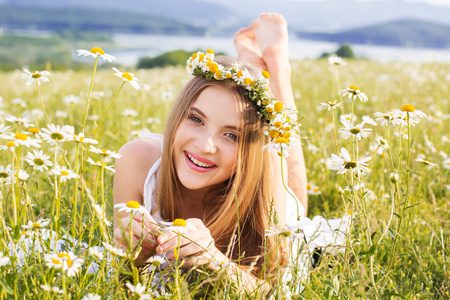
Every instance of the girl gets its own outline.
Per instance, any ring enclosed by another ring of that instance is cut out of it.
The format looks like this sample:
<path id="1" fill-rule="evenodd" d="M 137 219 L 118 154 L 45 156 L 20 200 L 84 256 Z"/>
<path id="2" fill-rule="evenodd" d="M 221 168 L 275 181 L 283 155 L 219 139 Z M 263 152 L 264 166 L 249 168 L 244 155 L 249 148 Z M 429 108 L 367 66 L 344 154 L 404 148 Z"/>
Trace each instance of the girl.
<path id="1" fill-rule="evenodd" d="M 137 213 L 130 225 L 130 216 L 114 214 L 114 239 L 125 251 L 129 244 L 128 237 L 132 228 L 132 249 L 144 237 L 141 251 L 135 263 L 140 266 L 155 254 L 164 254 L 167 259 L 175 259 L 174 249 L 180 245 L 178 257 L 188 257 L 183 265 L 192 266 L 206 265 L 209 269 L 216 269 L 216 261 L 226 262 L 235 260 L 240 257 L 239 264 L 242 268 L 256 262 L 246 286 L 246 290 L 253 291 L 261 283 L 258 275 L 265 260 L 267 274 L 286 262 L 282 244 L 276 243 L 274 236 L 265 238 L 265 231 L 270 224 L 271 210 L 273 206 L 278 214 L 279 226 L 294 225 L 300 216 L 307 212 L 306 174 L 301 146 L 293 147 L 288 158 L 282 162 L 275 149 L 261 150 L 270 140 L 265 134 L 267 121 L 262 116 L 260 108 L 241 85 L 212 78 L 213 73 L 201 73 L 191 70 L 195 75 L 181 91 L 168 118 L 164 137 L 154 134 L 147 139 L 135 140 L 124 145 L 119 152 L 124 156 L 116 161 L 114 185 L 114 205 L 134 200 L 148 209 L 143 215 Z M 239 65 L 239 70 L 247 71 L 254 76 L 261 73 L 258 67 L 270 73 L 270 88 L 272 95 L 286 106 L 295 105 L 290 80 L 290 67 L 288 59 L 288 37 L 286 20 L 279 14 L 262 14 L 258 19 L 236 33 L 234 43 L 239 57 L 243 64 Z M 185 228 L 181 238 L 171 231 L 160 232 L 158 224 L 165 220 Z M 230 58 L 216 58 L 209 63 L 218 63 L 219 70 L 230 70 L 233 66 Z M 246 275 L 237 266 L 231 275 Z M 239 230 L 239 240 L 233 240 L 236 226 Z M 283 179 L 290 187 L 288 192 L 284 187 Z M 269 255 L 263 251 L 264 243 Z M 249 86 L 250 93 L 257 91 Z M 295 121 L 296 116 L 291 116 L 291 121 Z M 226 255 L 229 246 L 232 251 Z M 265 97 L 266 91 L 259 96 Z"/>

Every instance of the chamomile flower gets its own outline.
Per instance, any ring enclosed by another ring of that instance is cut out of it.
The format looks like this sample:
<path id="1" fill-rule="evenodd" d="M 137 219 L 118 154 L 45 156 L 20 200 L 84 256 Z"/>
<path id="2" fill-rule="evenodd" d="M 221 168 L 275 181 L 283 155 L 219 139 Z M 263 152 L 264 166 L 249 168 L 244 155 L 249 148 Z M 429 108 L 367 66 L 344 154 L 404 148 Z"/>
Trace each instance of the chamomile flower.
<path id="1" fill-rule="evenodd" d="M 115 171 L 112 166 L 107 166 L 107 164 L 103 162 L 99 161 L 96 161 L 92 160 L 89 156 L 87 160 L 91 165 L 99 166 L 98 167 L 107 169 L 108 170 L 114 173 Z"/>
<path id="2" fill-rule="evenodd" d="M 60 167 L 57 163 L 51 171 L 51 175 L 61 176 L 60 177 L 60 182 L 64 182 L 68 180 L 77 178 L 80 176 L 76 174 L 76 173 L 69 169 L 65 166 Z"/>
<path id="3" fill-rule="evenodd" d="M 9 115 L 4 119 L 9 122 L 19 124 L 17 125 L 23 126 L 27 128 L 30 127 L 34 127 L 34 125 L 30 123 L 29 124 L 30 120 L 26 117 L 20 118 L 10 115 Z"/>
<path id="4" fill-rule="evenodd" d="M 401 176 L 397 173 L 390 173 L 390 174 L 389 178 L 390 182 L 394 183 L 394 184 L 399 181 L 400 177 Z"/>
<path id="5" fill-rule="evenodd" d="M 420 162 L 424 164 L 426 166 L 430 165 L 431 166 L 437 166 L 437 164 L 431 162 L 420 157 L 419 157 L 415 159 L 415 161 Z"/>
<path id="6" fill-rule="evenodd" d="M 107 54 L 105 54 L 104 50 L 98 47 L 94 47 L 89 50 L 82 50 L 84 49 L 77 50 L 77 55 L 85 57 L 90 56 L 95 58 L 100 57 L 110 62 L 114 61 L 116 59 L 114 56 Z"/>
<path id="7" fill-rule="evenodd" d="M 383 147 L 383 148 L 387 149 L 389 148 L 389 144 L 388 140 L 387 140 L 380 136 L 376 135 L 376 139 L 375 139 L 379 146 L 379 147 Z"/>
<path id="8" fill-rule="evenodd" d="M 340 57 L 335 54 L 331 54 L 328 58 L 328 61 L 330 65 L 340 66 L 344 66 L 348 64 Z"/>
<path id="9" fill-rule="evenodd" d="M 33 229 L 46 227 L 50 222 L 51 221 L 47 219 L 43 219 L 41 218 L 34 222 L 29 220 L 27 225 L 22 225 L 21 227 L 25 229 Z"/>
<path id="10" fill-rule="evenodd" d="M 28 138 L 28 133 L 20 132 L 17 133 L 15 133 L 13 137 L 12 135 L 13 140 L 16 145 L 22 145 L 28 147 L 34 147 L 39 148 L 41 147 L 39 143 L 43 142 L 39 139 Z"/>
<path id="11" fill-rule="evenodd" d="M 141 89 L 140 88 L 138 80 L 133 73 L 121 72 L 116 68 L 111 68 L 117 73 L 113 74 L 118 77 L 123 79 L 123 81 L 127 81 L 137 90 Z"/>
<path id="12" fill-rule="evenodd" d="M 318 195 L 322 193 L 317 186 L 312 183 L 308 183 L 307 186 L 307 193 L 311 195 Z"/>
<path id="13" fill-rule="evenodd" d="M 327 167 L 331 170 L 337 171 L 338 174 L 345 174 L 349 169 L 352 173 L 355 170 L 360 173 L 366 173 L 370 172 L 367 162 L 372 159 L 369 157 L 364 157 L 359 160 L 353 160 L 348 152 L 345 148 L 341 148 L 340 155 L 338 156 L 334 154 L 327 160 Z"/>
<path id="14" fill-rule="evenodd" d="M 41 135 L 44 140 L 53 145 L 57 141 L 63 142 L 68 140 L 69 135 L 66 131 L 70 128 L 69 127 L 51 124 L 47 125 L 48 129 L 43 127 Z"/>
<path id="15" fill-rule="evenodd" d="M 11 127 L 4 124 L 0 124 L 0 139 L 11 139 L 11 135 L 9 134 L 11 130 Z"/>
<path id="16" fill-rule="evenodd" d="M 0 165 L 0 184 L 5 184 L 10 183 L 11 179 L 11 164 L 10 164 L 6 166 L 6 168 L 2 165 Z"/>
<path id="17" fill-rule="evenodd" d="M 359 140 L 360 140 L 369 136 L 368 135 L 372 133 L 372 129 L 368 128 L 363 128 L 365 124 L 365 122 L 363 122 L 355 126 L 350 123 L 346 121 L 342 122 L 342 124 L 346 127 L 344 128 L 340 128 L 338 132 L 344 135 L 344 139 L 347 139 L 353 135 L 354 136 Z"/>
<path id="18" fill-rule="evenodd" d="M 126 117 L 134 117 L 138 116 L 138 112 L 136 110 L 128 108 L 125 108 L 122 113 L 123 116 Z"/>
<path id="19" fill-rule="evenodd" d="M 75 134 L 71 133 L 70 135 L 69 133 L 68 141 L 73 141 L 79 143 L 85 143 L 94 144 L 98 144 L 98 141 L 94 139 L 86 138 L 84 135 L 84 133 Z"/>
<path id="20" fill-rule="evenodd" d="M 18 179 L 18 180 L 24 182 L 22 181 L 26 181 L 29 177 L 29 174 L 24 170 L 21 170 L 17 171 L 14 175 L 14 177 Z"/>
<path id="21" fill-rule="evenodd" d="M 0 266 L 4 266 L 10 263 L 10 258 L 7 256 L 3 256 L 3 252 L 0 252 Z"/>
<path id="22" fill-rule="evenodd" d="M 89 151 L 94 153 L 109 157 L 112 157 L 117 159 L 121 157 L 122 157 L 122 155 L 108 149 L 101 148 L 97 148 L 91 145 Z"/>
<path id="23" fill-rule="evenodd" d="M 131 200 L 133 201 L 129 201 L 126 203 L 122 203 L 114 205 L 114 208 L 119 208 L 118 213 L 124 211 L 127 213 L 131 213 L 129 212 L 135 213 L 140 212 L 143 214 L 147 211 L 139 202 L 135 201 Z"/>
<path id="24" fill-rule="evenodd" d="M 126 257 L 126 253 L 121 249 L 115 247 L 106 243 L 107 242 L 104 242 L 102 243 L 106 250 L 110 253 L 116 256 L 122 257 Z"/>
<path id="25" fill-rule="evenodd" d="M 381 126 L 387 126 L 390 124 L 396 125 L 397 124 L 395 121 L 396 118 L 395 117 L 392 113 L 385 113 L 377 112 L 373 114 L 374 117 L 377 122 L 381 122 Z"/>
<path id="26" fill-rule="evenodd" d="M 338 95 L 342 95 L 344 97 L 348 97 L 348 99 L 352 99 L 352 97 L 355 101 L 357 97 L 358 98 L 363 102 L 367 102 L 368 100 L 368 98 L 366 94 L 362 92 L 361 91 L 357 86 L 349 86 L 351 87 L 347 87 L 338 91 Z"/>
<path id="27" fill-rule="evenodd" d="M 444 160 L 443 163 L 443 167 L 446 169 L 450 169 L 450 158 L 448 158 Z"/>
<path id="28" fill-rule="evenodd" d="M 51 293 L 58 294 L 63 294 L 64 292 L 63 290 L 58 288 L 59 287 L 47 285 L 41 285 L 41 288 L 46 291 Z"/>
<path id="29" fill-rule="evenodd" d="M 362 117 L 362 121 L 363 121 L 367 124 L 371 125 L 376 126 L 378 125 L 376 121 L 371 118 L 370 116 L 365 115 L 363 116 Z"/>
<path id="30" fill-rule="evenodd" d="M 352 119 L 351 114 L 343 114 L 341 115 L 340 116 L 340 122 L 343 123 L 345 121 L 351 123 L 352 123 Z M 358 118 L 357 117 L 356 115 L 353 115 L 353 122 L 356 122 Z"/>
<path id="31" fill-rule="evenodd" d="M 146 289 L 145 285 L 142 285 L 139 283 L 135 286 L 128 282 L 127 281 L 126 285 L 130 290 L 131 291 L 133 296 L 138 296 L 140 300 L 141 299 L 152 299 L 152 297 L 148 294 L 144 294 L 145 289 Z"/>
<path id="32" fill-rule="evenodd" d="M 48 167 L 50 167 L 54 164 L 49 160 L 50 156 L 45 154 L 42 150 L 37 151 L 33 149 L 33 153 L 30 152 L 26 155 L 25 160 L 27 161 L 29 165 L 33 167 L 33 169 L 43 172 L 44 170 L 48 170 Z"/>
<path id="33" fill-rule="evenodd" d="M 159 268 L 162 264 L 166 262 L 166 261 L 163 257 L 158 255 L 153 255 L 149 260 L 148 258 L 147 263 L 149 263 L 151 268 Z"/>
<path id="34" fill-rule="evenodd" d="M 231 267 L 236 265 L 236 264 L 230 261 L 219 261 L 219 260 L 212 263 L 218 268 L 223 269 L 225 269 Z"/>
<path id="35" fill-rule="evenodd" d="M 28 86 L 37 82 L 37 83 L 39 86 L 41 82 L 47 82 L 50 80 L 46 77 L 52 74 L 51 73 L 47 71 L 36 71 L 33 73 L 26 69 L 24 69 L 22 70 L 26 73 L 22 73 L 21 76 L 23 79 L 27 79 L 26 83 Z"/>
<path id="36" fill-rule="evenodd" d="M 90 255 L 91 255 L 100 260 L 103 260 L 104 256 L 103 252 L 102 252 L 98 246 L 93 246 L 95 247 L 90 247 L 88 250 Z"/>
<path id="37" fill-rule="evenodd" d="M 343 101 L 339 102 L 335 101 L 330 101 L 328 102 L 323 102 L 320 104 L 323 109 L 328 109 L 328 111 L 332 110 L 333 109 L 342 108 Z"/>
<path id="38" fill-rule="evenodd" d="M 193 225 L 187 222 L 183 219 L 176 219 L 172 222 L 166 222 L 162 221 L 159 223 L 167 227 L 163 228 L 165 231 L 169 231 L 176 232 L 180 234 L 184 234 L 189 231 L 194 231 L 198 229 Z"/>
<path id="39" fill-rule="evenodd" d="M 15 151 L 15 147 L 18 146 L 14 141 L 10 141 L 4 145 L 0 146 L 0 150 L 9 150 L 13 152 Z"/>
<path id="40" fill-rule="evenodd" d="M 44 257 L 47 263 L 47 266 L 53 268 L 58 268 L 65 272 L 67 276 L 72 277 L 76 275 L 80 270 L 81 266 L 84 261 L 84 259 L 78 257 L 71 252 L 67 252 L 61 251 L 63 252 L 56 252 L 52 254 L 45 254 Z"/>
<path id="41" fill-rule="evenodd" d="M 96 294 L 88 293 L 90 294 L 86 294 L 81 300 L 101 300 L 101 296 L 100 296 Z"/>
<path id="42" fill-rule="evenodd" d="M 287 226 L 281 229 L 278 229 L 271 227 L 265 230 L 265 236 L 268 237 L 275 235 L 278 235 L 283 236 L 289 239 L 298 238 L 303 238 L 303 234 L 302 232 L 298 230 L 298 226 Z"/>
<path id="43" fill-rule="evenodd" d="M 407 105 L 403 105 L 401 109 L 402 112 L 407 113 L 411 116 L 409 117 L 415 117 L 426 118 L 426 114 L 419 110 L 416 110 L 414 106 L 410 104 L 405 104 Z"/>

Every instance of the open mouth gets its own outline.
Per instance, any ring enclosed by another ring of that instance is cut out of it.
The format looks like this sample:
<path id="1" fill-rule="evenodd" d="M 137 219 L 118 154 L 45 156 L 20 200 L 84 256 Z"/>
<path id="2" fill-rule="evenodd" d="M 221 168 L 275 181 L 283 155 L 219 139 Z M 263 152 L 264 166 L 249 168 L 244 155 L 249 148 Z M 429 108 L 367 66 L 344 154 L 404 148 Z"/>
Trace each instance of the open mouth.
<path id="1" fill-rule="evenodd" d="M 208 164 L 200 161 L 196 159 L 191 155 L 187 153 L 186 154 L 187 158 L 195 165 L 199 167 L 206 168 L 212 168 L 216 166 L 215 164 Z"/>

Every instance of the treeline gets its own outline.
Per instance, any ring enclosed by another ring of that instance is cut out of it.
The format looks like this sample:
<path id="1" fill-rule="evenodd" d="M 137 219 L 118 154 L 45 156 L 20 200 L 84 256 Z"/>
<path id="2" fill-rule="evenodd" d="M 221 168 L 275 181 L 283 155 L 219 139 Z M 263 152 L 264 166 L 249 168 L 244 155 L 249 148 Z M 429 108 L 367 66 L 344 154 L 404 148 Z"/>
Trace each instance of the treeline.
<path id="1" fill-rule="evenodd" d="M 88 31 L 112 33 L 168 34 L 199 35 L 204 35 L 207 30 L 203 27 L 189 24 L 160 17 L 124 11 L 104 10 L 77 8 L 48 8 L 24 6 L 12 6 L 0 5 L 0 27 L 8 29 L 33 29 L 53 31 L 67 30 L 78 31 Z"/>

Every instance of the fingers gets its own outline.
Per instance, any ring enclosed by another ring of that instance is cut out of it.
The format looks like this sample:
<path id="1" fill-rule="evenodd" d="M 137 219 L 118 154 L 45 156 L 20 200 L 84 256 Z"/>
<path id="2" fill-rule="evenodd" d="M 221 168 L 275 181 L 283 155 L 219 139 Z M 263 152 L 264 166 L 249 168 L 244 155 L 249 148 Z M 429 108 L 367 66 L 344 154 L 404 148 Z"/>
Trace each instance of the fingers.
<path id="1" fill-rule="evenodd" d="M 213 249 L 211 246 L 215 246 L 212 240 L 205 238 L 206 239 L 201 239 L 194 242 L 192 242 L 182 247 L 178 250 L 178 257 L 182 257 L 197 256 L 209 251 Z M 171 259 L 176 259 L 175 254 L 174 252 L 170 252 L 168 256 L 170 260 Z"/>

